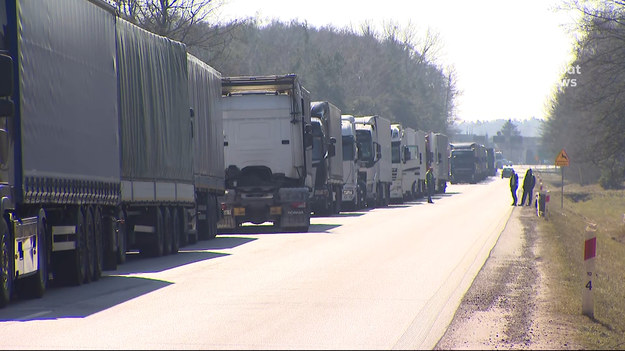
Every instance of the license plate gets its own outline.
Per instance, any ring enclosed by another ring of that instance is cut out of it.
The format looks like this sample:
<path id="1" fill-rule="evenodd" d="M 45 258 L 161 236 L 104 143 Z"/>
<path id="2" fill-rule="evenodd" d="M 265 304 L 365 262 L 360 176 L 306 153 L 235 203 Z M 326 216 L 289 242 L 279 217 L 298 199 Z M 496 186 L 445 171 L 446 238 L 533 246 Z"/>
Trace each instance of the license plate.
<path id="1" fill-rule="evenodd" d="M 244 216 L 245 214 L 245 208 L 239 207 L 235 207 L 234 210 L 234 215 L 237 216 Z"/>

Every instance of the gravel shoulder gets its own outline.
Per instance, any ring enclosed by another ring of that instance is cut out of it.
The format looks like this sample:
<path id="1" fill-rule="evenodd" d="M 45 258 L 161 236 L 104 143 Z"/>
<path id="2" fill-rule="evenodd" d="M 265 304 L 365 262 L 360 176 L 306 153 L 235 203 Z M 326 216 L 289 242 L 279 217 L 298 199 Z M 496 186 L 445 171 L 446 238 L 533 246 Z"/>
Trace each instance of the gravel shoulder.
<path id="1" fill-rule="evenodd" d="M 583 348 L 574 341 L 576 327 L 570 318 L 556 314 L 552 307 L 556 297 L 551 294 L 549 287 L 557 284 L 549 270 L 549 263 L 541 252 L 542 239 L 537 223 L 543 219 L 536 216 L 535 208 L 526 206 L 514 208 L 511 216 L 489 257 L 460 303 L 455 315 L 446 332 L 436 345 L 434 350 L 457 349 L 578 349 Z"/>

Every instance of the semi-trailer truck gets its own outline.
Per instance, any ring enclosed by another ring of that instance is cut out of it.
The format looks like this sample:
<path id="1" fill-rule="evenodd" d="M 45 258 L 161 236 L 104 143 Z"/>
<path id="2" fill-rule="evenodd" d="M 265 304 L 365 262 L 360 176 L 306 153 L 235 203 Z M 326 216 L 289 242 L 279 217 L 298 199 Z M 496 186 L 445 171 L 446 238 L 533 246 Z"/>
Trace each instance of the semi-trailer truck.
<path id="1" fill-rule="evenodd" d="M 226 192 L 219 200 L 223 214 L 218 227 L 221 232 L 236 230 L 245 223 L 260 224 L 271 221 L 276 228 L 289 231 L 308 231 L 311 213 L 309 195 L 313 188 L 312 145 L 313 139 L 311 122 L 310 93 L 304 88 L 296 74 L 283 75 L 222 77 L 222 104 L 224 131 L 224 151 Z"/>
<path id="2" fill-rule="evenodd" d="M 390 202 L 390 189 L 392 180 L 391 157 L 391 135 L 390 120 L 378 115 L 373 115 L 369 116 L 361 116 L 355 117 L 355 121 L 359 154 L 359 164 L 360 168 L 359 175 L 360 181 L 366 185 L 365 192 L 366 206 L 370 208 L 377 207 L 386 207 Z"/>
<path id="3" fill-rule="evenodd" d="M 311 119 L 313 139 L 312 157 L 313 179 L 314 186 L 311 195 L 311 211 L 317 215 L 338 214 L 341 209 L 343 186 L 343 153 L 341 121 L 341 110 L 329 101 L 316 101 L 311 103 Z"/>

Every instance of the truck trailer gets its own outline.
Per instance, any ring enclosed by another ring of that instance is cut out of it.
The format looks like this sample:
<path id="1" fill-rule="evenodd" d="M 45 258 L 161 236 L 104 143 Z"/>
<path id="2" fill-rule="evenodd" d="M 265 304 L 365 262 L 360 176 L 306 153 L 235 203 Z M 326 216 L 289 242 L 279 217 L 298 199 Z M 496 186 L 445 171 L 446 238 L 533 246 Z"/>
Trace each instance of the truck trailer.
<path id="1" fill-rule="evenodd" d="M 187 217 L 183 214 L 195 208 L 192 126 L 189 106 L 187 54 L 184 44 L 151 33 L 119 17 L 116 22 L 117 26 L 117 60 L 119 81 L 121 161 L 121 196 L 123 213 L 127 236 L 126 243 L 128 249 L 135 249 L 150 256 L 159 256 L 177 252 L 184 229 L 189 227 L 181 222 Z"/>
<path id="2" fill-rule="evenodd" d="M 311 103 L 311 120 L 313 137 L 312 160 L 314 186 L 311 195 L 311 211 L 317 215 L 338 214 L 341 209 L 343 186 L 343 154 L 341 118 L 341 112 L 339 108 L 327 101 L 316 101 Z"/>
<path id="3" fill-rule="evenodd" d="M 2 218 L 0 222 L 0 306 L 8 304 L 14 292 L 24 296 L 43 296 L 50 278 L 81 284 L 99 278 L 106 259 L 116 262 L 117 257 L 112 258 L 112 238 L 121 208 L 120 150 L 116 56 L 116 18 L 112 9 L 101 3 L 85 1 L 30 1 L 0 0 L 0 18 L 6 21 L 0 28 L 0 94 L 2 98 L 0 137 L 1 177 L 0 189 Z"/>
<path id="4" fill-rule="evenodd" d="M 312 145 L 313 139 L 311 121 L 310 94 L 301 84 L 296 74 L 287 75 L 222 77 L 222 104 L 224 131 L 224 151 L 226 192 L 219 200 L 223 214 L 218 226 L 220 232 L 235 230 L 248 222 L 258 225 L 270 221 L 276 228 L 289 231 L 308 231 L 311 213 L 309 195 L 313 188 Z"/>
<path id="5" fill-rule="evenodd" d="M 0 28 L 0 159 L 0 307 L 8 304 L 14 295 L 39 297 L 43 295 L 50 280 L 79 285 L 99 278 L 103 269 L 114 269 L 125 260 L 126 251 L 133 248 L 153 256 L 176 252 L 195 225 L 198 214 L 195 186 L 194 172 L 202 171 L 193 164 L 195 158 L 215 158 L 216 166 L 223 151 L 223 138 L 213 142 L 202 157 L 193 154 L 194 140 L 208 138 L 198 129 L 200 109 L 189 96 L 189 90 L 196 87 L 195 83 L 189 85 L 189 60 L 185 45 L 148 32 L 121 18 L 112 6 L 100 0 L 44 0 L 34 1 L 0 0 L 0 20 L 6 21 Z M 212 193 L 219 193 L 220 179 L 225 179 L 223 164 L 214 169 L 215 183 Z M 219 109 L 215 109 L 215 121 L 221 118 Z M 208 75 L 216 73 L 203 66 Z M 211 100 L 208 94 L 198 100 Z M 218 101 L 221 101 L 220 80 Z M 195 111 L 195 122 L 190 111 Z"/>
<path id="6" fill-rule="evenodd" d="M 355 117 L 355 121 L 359 154 L 359 165 L 360 169 L 359 174 L 360 181 L 366 185 L 365 192 L 365 196 L 366 206 L 370 208 L 377 207 L 386 207 L 390 202 L 390 189 L 392 180 L 391 157 L 391 135 L 390 120 L 378 115 L 362 116 Z"/>
<path id="7" fill-rule="evenodd" d="M 223 120 L 221 104 L 222 99 L 221 88 L 221 73 L 192 55 L 187 54 L 188 68 L 190 108 L 192 112 L 192 123 L 194 158 L 194 172 L 195 200 L 196 208 L 190 212 L 186 210 L 185 215 L 192 216 L 184 221 L 187 227 L 183 234 L 182 243 L 192 243 L 197 240 L 213 239 L 217 234 L 217 223 L 221 215 L 221 210 L 218 204 L 217 198 L 225 193 L 224 147 L 223 142 Z"/>

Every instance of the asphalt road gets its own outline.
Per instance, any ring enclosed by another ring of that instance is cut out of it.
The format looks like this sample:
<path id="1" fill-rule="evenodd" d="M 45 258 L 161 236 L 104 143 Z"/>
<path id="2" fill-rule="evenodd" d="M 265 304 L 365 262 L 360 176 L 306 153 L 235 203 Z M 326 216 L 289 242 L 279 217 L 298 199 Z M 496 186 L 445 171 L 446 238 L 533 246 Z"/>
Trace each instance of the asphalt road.
<path id="1" fill-rule="evenodd" d="M 0 349 L 7 349 L 410 349 L 432 349 L 448 327 L 462 298 L 493 248 L 512 211 L 507 179 L 493 177 L 479 184 L 449 185 L 446 193 L 434 197 L 434 205 L 421 200 L 404 204 L 328 217 L 314 217 L 309 233 L 279 233 L 268 227 L 247 228 L 245 233 L 221 235 L 214 239 L 183 248 L 177 255 L 148 259 L 129 255 L 129 260 L 116 271 L 108 271 L 99 281 L 78 287 L 53 288 L 41 299 L 16 301 L 0 312 Z"/>

